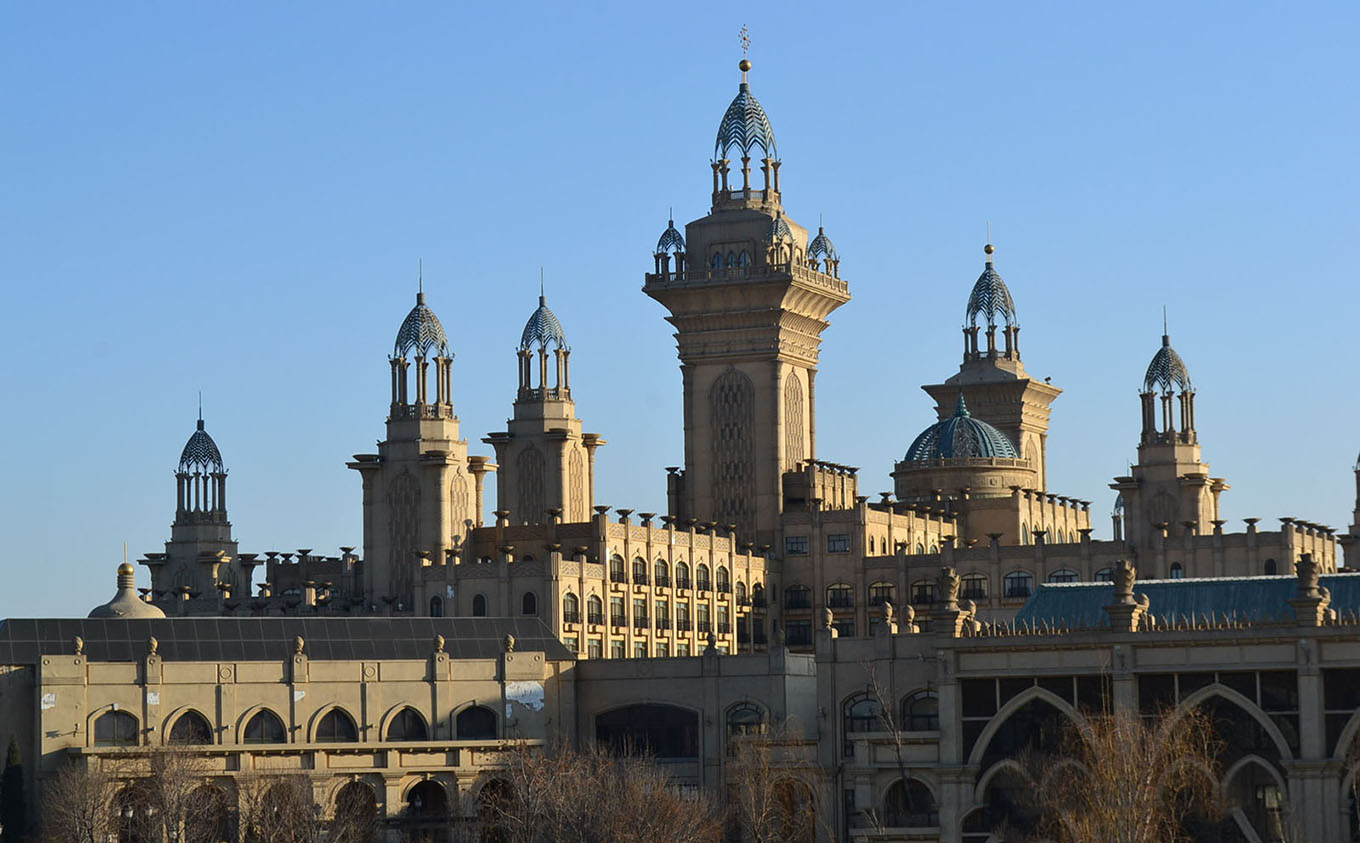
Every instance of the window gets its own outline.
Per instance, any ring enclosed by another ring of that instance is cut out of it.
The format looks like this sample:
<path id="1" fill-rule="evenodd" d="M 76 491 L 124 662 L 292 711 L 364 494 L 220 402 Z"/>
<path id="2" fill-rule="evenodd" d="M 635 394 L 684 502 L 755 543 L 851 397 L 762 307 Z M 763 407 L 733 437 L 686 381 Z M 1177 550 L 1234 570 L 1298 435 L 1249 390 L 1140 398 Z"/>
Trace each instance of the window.
<path id="1" fill-rule="evenodd" d="M 455 731 L 458 740 L 482 740 L 495 739 L 497 735 L 497 720 L 494 711 L 487 707 L 475 705 L 460 711 L 455 719 Z"/>
<path id="2" fill-rule="evenodd" d="M 695 584 L 696 590 L 705 591 L 711 590 L 711 585 L 710 570 L 706 564 L 701 563 L 697 565 L 695 573 Z"/>
<path id="3" fill-rule="evenodd" d="M 799 585 L 792 585 L 785 589 L 785 609 L 811 609 L 810 589 L 805 586 Z"/>
<path id="4" fill-rule="evenodd" d="M 1033 576 L 1029 572 L 1021 571 L 1014 571 L 1005 575 L 1003 583 L 1005 598 L 1027 598 L 1031 595 L 1033 588 Z"/>
<path id="5" fill-rule="evenodd" d="M 731 593 L 731 587 L 730 574 L 728 568 L 724 566 L 718 566 L 716 576 L 716 590 L 720 593 Z"/>
<path id="6" fill-rule="evenodd" d="M 887 791 L 884 801 L 883 819 L 888 827 L 904 827 L 917 828 L 934 827 L 939 825 L 939 812 L 932 794 L 923 783 L 915 779 L 896 781 Z"/>
<path id="7" fill-rule="evenodd" d="M 573 635 L 568 636 L 564 636 L 563 641 L 564 645 L 571 653 L 575 654 L 579 653 L 579 636 Z"/>
<path id="8" fill-rule="evenodd" d="M 741 703 L 730 709 L 727 716 L 727 734 L 729 738 L 767 734 L 767 724 L 764 710 L 753 703 Z"/>
<path id="9" fill-rule="evenodd" d="M 742 267 L 749 267 L 751 262 L 749 251 L 744 250 L 740 253 L 739 260 L 739 265 Z"/>
<path id="10" fill-rule="evenodd" d="M 1179 579 L 1183 578 L 1184 574 L 1182 565 L 1177 561 L 1170 566 L 1170 579 Z"/>
<path id="11" fill-rule="evenodd" d="M 676 648 L 676 653 L 677 657 L 689 657 L 691 653 L 690 643 L 686 642 L 678 642 Z"/>
<path id="12" fill-rule="evenodd" d="M 612 626 L 621 627 L 626 624 L 626 620 L 624 602 L 622 597 L 610 597 L 610 622 Z"/>
<path id="13" fill-rule="evenodd" d="M 837 631 L 838 637 L 854 637 L 856 628 L 854 617 L 842 618 L 838 617 L 833 619 L 832 628 Z"/>
<path id="14" fill-rule="evenodd" d="M 484 594 L 478 594 L 474 596 L 472 603 L 472 616 L 477 617 L 485 617 L 487 614 L 487 600 Z"/>
<path id="15" fill-rule="evenodd" d="M 639 599 L 635 598 L 632 603 L 634 627 L 639 630 L 644 629 L 648 626 L 648 620 L 647 601 L 644 599 Z"/>
<path id="16" fill-rule="evenodd" d="M 787 646 L 809 646 L 812 642 L 812 633 L 810 620 L 787 620 L 785 624 L 785 641 Z"/>
<path id="17" fill-rule="evenodd" d="M 1067 569 L 1051 572 L 1048 578 L 1049 583 L 1068 583 L 1077 582 L 1079 579 L 1077 572 Z"/>
<path id="18" fill-rule="evenodd" d="M 933 731 L 939 729 L 938 698 L 936 691 L 924 690 L 915 693 L 904 699 L 902 706 L 902 716 L 901 721 L 906 729 L 913 731 Z"/>
<path id="19" fill-rule="evenodd" d="M 247 723 L 243 731 L 243 743 L 252 744 L 268 744 L 283 743 L 287 742 L 285 726 L 278 716 L 268 709 L 262 709 L 253 715 Z"/>
<path id="20" fill-rule="evenodd" d="M 522 598 L 521 614 L 527 616 L 537 615 L 537 601 L 535 593 L 531 592 L 526 592 Z"/>
<path id="21" fill-rule="evenodd" d="M 669 603 L 664 600 L 657 600 L 654 604 L 656 629 L 661 630 L 665 630 L 670 628 Z"/>
<path id="22" fill-rule="evenodd" d="M 658 657 L 669 657 L 670 654 L 669 649 L 669 644 L 666 642 L 658 642 L 655 646 L 655 655 Z"/>
<path id="23" fill-rule="evenodd" d="M 639 558 L 635 558 L 633 562 L 633 580 L 634 584 L 643 585 L 648 585 L 648 565 L 645 559 Z"/>
<path id="24" fill-rule="evenodd" d="M 658 559 L 654 565 L 654 575 L 655 585 L 665 587 L 670 587 L 669 568 L 664 560 Z"/>
<path id="25" fill-rule="evenodd" d="M 314 740 L 318 742 L 353 742 L 358 741 L 357 728 L 353 719 L 343 709 L 333 708 L 322 717 L 317 726 Z"/>
<path id="26" fill-rule="evenodd" d="M 981 573 L 971 573 L 963 577 L 961 583 L 961 598 L 978 601 L 986 600 L 988 596 L 988 579 L 986 575 Z"/>
<path id="27" fill-rule="evenodd" d="M 806 555 L 809 550 L 809 542 L 807 536 L 789 536 L 785 538 L 785 555 Z"/>
<path id="28" fill-rule="evenodd" d="M 691 587 L 690 574 L 689 566 L 683 561 L 678 561 L 675 568 L 676 580 L 675 584 L 677 588 L 687 589 Z"/>
<path id="29" fill-rule="evenodd" d="M 1272 576 L 1278 573 L 1276 560 L 1272 558 L 1265 559 L 1264 568 L 1264 574 Z"/>
<path id="30" fill-rule="evenodd" d="M 736 584 L 735 592 L 738 605 L 749 605 L 747 590 L 745 583 L 738 581 Z"/>
<path id="31" fill-rule="evenodd" d="M 443 617 L 443 602 L 442 598 L 435 596 L 430 599 L 429 606 L 429 615 L 432 617 Z"/>
<path id="32" fill-rule="evenodd" d="M 615 659 L 621 659 L 625 658 L 625 642 L 618 640 L 610 641 L 610 658 Z"/>
<path id="33" fill-rule="evenodd" d="M 870 586 L 869 591 L 869 606 L 879 606 L 886 602 L 890 603 L 895 601 L 895 585 L 889 582 L 877 582 Z"/>
<path id="34" fill-rule="evenodd" d="M 590 638 L 587 645 L 588 649 L 587 653 L 588 658 L 595 659 L 602 658 L 603 653 L 602 640 L 598 638 Z"/>
<path id="35" fill-rule="evenodd" d="M 180 745 L 210 745 L 214 743 L 213 736 L 213 731 L 207 719 L 197 711 L 190 710 L 181 715 L 172 725 L 169 736 L 169 743 Z"/>
<path id="36" fill-rule="evenodd" d="M 634 643 L 634 649 L 633 658 L 647 658 L 647 642 L 639 641 Z"/>
<path id="37" fill-rule="evenodd" d="M 882 730 L 881 708 L 876 698 L 866 694 L 860 694 L 847 701 L 843 709 L 844 756 L 850 757 L 855 754 L 851 736 L 858 733 L 875 732 Z"/>
<path id="38" fill-rule="evenodd" d="M 722 268 L 722 257 L 720 253 L 714 253 L 711 259 L 711 268 L 715 270 Z"/>
<path id="39" fill-rule="evenodd" d="M 853 587 L 847 584 L 840 583 L 829 586 L 827 590 L 827 605 L 831 608 L 852 608 L 854 605 L 853 592 Z"/>
<path id="40" fill-rule="evenodd" d="M 755 583 L 752 587 L 752 603 L 755 607 L 762 608 L 766 606 L 766 599 L 764 591 L 764 586 L 760 583 Z"/>
<path id="41" fill-rule="evenodd" d="M 95 746 L 134 746 L 138 744 L 138 720 L 131 714 L 123 711 L 113 710 L 105 713 L 95 720 Z"/>
<path id="42" fill-rule="evenodd" d="M 717 607 L 718 621 L 718 633 L 724 635 L 731 634 L 732 630 L 730 619 L 730 611 L 729 606 L 721 605 Z"/>
<path id="43" fill-rule="evenodd" d="M 598 625 L 604 623 L 603 614 L 603 600 L 597 595 L 590 595 L 587 599 L 587 619 L 589 624 Z"/>
<path id="44" fill-rule="evenodd" d="M 1021 545 L 1029 545 L 1031 536 L 1028 523 L 1022 523 L 1020 533 Z"/>
<path id="45" fill-rule="evenodd" d="M 850 534 L 828 534 L 827 539 L 827 551 L 830 553 L 846 553 L 850 551 Z"/>
<path id="46" fill-rule="evenodd" d="M 610 570 L 610 581 L 613 583 L 626 583 L 625 564 L 623 558 L 615 553 L 610 558 L 609 568 Z"/>
<path id="47" fill-rule="evenodd" d="M 916 581 L 912 586 L 912 605 L 926 605 L 933 604 L 937 600 L 936 585 L 933 580 L 926 579 Z"/>
<path id="48" fill-rule="evenodd" d="M 580 612 L 580 602 L 578 597 L 574 594 L 568 593 L 563 598 L 563 621 L 566 623 L 580 623 L 581 619 Z"/>
<path id="49" fill-rule="evenodd" d="M 386 741 L 425 741 L 429 739 L 428 730 L 424 719 L 414 708 L 406 707 L 397 713 L 388 724 L 386 736 Z"/>
<path id="50" fill-rule="evenodd" d="M 1112 568 L 1106 567 L 1095 572 L 1094 580 L 1098 582 L 1114 582 L 1114 573 Z"/>
<path id="51" fill-rule="evenodd" d="M 921 543 L 917 543 L 915 549 L 915 555 L 924 555 L 925 551 L 924 545 Z"/>
<path id="52" fill-rule="evenodd" d="M 710 610 L 709 606 L 705 604 L 701 604 L 696 608 L 697 628 L 697 632 L 706 634 L 711 631 Z"/>

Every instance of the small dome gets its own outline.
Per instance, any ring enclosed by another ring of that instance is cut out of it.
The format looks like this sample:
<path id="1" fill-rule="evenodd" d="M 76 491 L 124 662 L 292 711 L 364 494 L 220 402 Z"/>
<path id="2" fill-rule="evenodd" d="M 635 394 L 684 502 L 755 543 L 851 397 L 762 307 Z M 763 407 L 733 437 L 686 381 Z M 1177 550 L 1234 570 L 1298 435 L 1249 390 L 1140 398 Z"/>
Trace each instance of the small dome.
<path id="1" fill-rule="evenodd" d="M 550 343 L 559 348 L 565 348 L 565 334 L 558 319 L 546 304 L 546 297 L 540 294 L 538 307 L 531 316 L 526 324 L 521 337 L 520 350 L 530 350 L 536 345 L 541 348 L 546 348 Z"/>
<path id="2" fill-rule="evenodd" d="M 165 618 L 165 614 L 162 610 L 142 599 L 135 591 L 135 567 L 130 563 L 124 562 L 118 567 L 117 578 L 117 590 L 115 595 L 110 601 L 92 609 L 87 617 L 95 619 Z"/>
<path id="3" fill-rule="evenodd" d="M 225 470 L 221 454 L 213 439 L 204 429 L 204 420 L 200 417 L 197 422 L 197 428 L 187 442 L 182 451 L 177 471 L 183 473 L 187 473 L 197 470 L 212 473 L 219 473 Z"/>
<path id="4" fill-rule="evenodd" d="M 425 293 L 419 292 L 416 298 L 416 304 L 405 318 L 399 330 L 394 346 L 393 357 L 406 357 L 411 356 L 428 357 L 431 348 L 438 352 L 436 356 L 451 357 L 446 336 L 439 319 L 426 304 Z"/>
<path id="5" fill-rule="evenodd" d="M 1169 335 L 1164 334 L 1162 338 L 1162 346 L 1154 356 L 1147 370 L 1143 386 L 1143 392 L 1159 392 L 1166 393 L 1173 392 L 1176 386 L 1183 392 L 1193 391 L 1187 368 L 1179 354 L 1170 346 Z"/>
<path id="6" fill-rule="evenodd" d="M 807 256 L 811 259 L 825 258 L 837 261 L 838 257 L 833 242 L 825 235 L 823 226 L 819 226 L 818 233 L 808 246 Z"/>
<path id="7" fill-rule="evenodd" d="M 778 161 L 776 145 L 771 125 L 763 108 L 750 91 L 749 82 L 741 81 L 738 93 L 727 109 L 720 124 L 715 144 L 714 160 L 721 160 L 728 157 L 729 150 L 733 147 L 739 149 L 743 156 L 749 156 L 751 149 L 757 147 L 761 149 L 764 157 Z"/>
<path id="8" fill-rule="evenodd" d="M 913 441 L 906 454 L 906 461 L 928 461 L 976 458 L 1020 458 L 1014 446 L 1007 436 L 993 426 L 983 421 L 972 418 L 960 393 L 955 414 L 950 418 L 930 426 Z"/>
<path id="9" fill-rule="evenodd" d="M 777 242 L 785 240 L 792 241 L 794 237 L 792 230 L 787 222 L 782 216 L 782 212 L 776 212 L 776 216 L 771 222 L 767 235 L 770 242 Z"/>
<path id="10" fill-rule="evenodd" d="M 991 256 L 993 249 L 989 243 L 985 249 L 987 256 L 984 270 L 975 283 L 968 301 L 966 315 L 966 322 L 969 326 L 976 327 L 980 315 L 984 317 L 988 326 L 995 326 L 999 317 L 1007 327 L 1014 326 L 1017 322 L 1017 315 L 1013 300 L 1004 281 L 994 268 Z"/>
<path id="11" fill-rule="evenodd" d="M 659 239 L 656 250 L 656 254 L 683 253 L 686 249 L 684 239 L 674 225 L 673 219 L 668 221 L 668 226 Z"/>

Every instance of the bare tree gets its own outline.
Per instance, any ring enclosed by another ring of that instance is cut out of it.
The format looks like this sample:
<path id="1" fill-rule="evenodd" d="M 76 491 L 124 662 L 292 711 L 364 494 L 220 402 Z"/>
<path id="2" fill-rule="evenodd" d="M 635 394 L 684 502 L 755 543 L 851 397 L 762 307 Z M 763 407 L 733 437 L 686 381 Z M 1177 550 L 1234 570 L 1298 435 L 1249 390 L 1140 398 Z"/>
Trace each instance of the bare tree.
<path id="1" fill-rule="evenodd" d="M 113 777 L 99 767 L 73 760 L 66 762 L 43 786 L 42 838 L 51 843 L 106 843 L 115 831 L 113 803 L 116 786 Z M 92 759 L 87 759 L 90 764 L 97 763 Z"/>
<path id="2" fill-rule="evenodd" d="M 786 723 L 769 727 L 764 734 L 729 737 L 729 750 L 725 766 L 727 819 L 730 832 L 744 841 L 755 843 L 783 843 L 812 840 L 817 830 L 817 817 L 807 780 L 816 775 L 818 768 L 799 750 L 805 739 L 799 731 Z"/>
<path id="3" fill-rule="evenodd" d="M 311 843 L 320 837 L 320 820 L 318 807 L 314 801 L 311 782 L 304 774 L 261 775 L 238 778 L 241 836 L 246 843 Z"/>

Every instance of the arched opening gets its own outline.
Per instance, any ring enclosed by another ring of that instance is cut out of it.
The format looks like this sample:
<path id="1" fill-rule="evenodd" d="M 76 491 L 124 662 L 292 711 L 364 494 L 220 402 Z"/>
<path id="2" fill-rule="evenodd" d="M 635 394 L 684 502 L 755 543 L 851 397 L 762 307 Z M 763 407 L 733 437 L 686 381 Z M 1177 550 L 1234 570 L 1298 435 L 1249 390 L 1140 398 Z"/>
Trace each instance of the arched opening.
<path id="1" fill-rule="evenodd" d="M 458 713 L 455 722 L 455 731 L 458 740 L 490 740 L 497 738 L 497 719 L 495 713 L 489 708 L 482 706 L 471 706 Z"/>
<path id="2" fill-rule="evenodd" d="M 156 808 L 152 803 L 146 788 L 134 785 L 123 788 L 111 801 L 113 832 L 111 836 L 119 843 L 151 843 L 159 841 L 163 829 L 156 816 Z"/>
<path id="3" fill-rule="evenodd" d="M 130 713 L 118 710 L 111 710 L 99 716 L 94 722 L 94 746 L 136 746 L 139 742 L 139 728 L 137 719 Z"/>
<path id="4" fill-rule="evenodd" d="M 936 602 L 936 583 L 930 579 L 924 579 L 913 582 L 911 589 L 911 599 L 913 606 L 927 606 Z"/>
<path id="5" fill-rule="evenodd" d="M 1096 571 L 1092 579 L 1097 582 L 1114 582 L 1114 573 L 1113 568 L 1107 567 Z"/>
<path id="6" fill-rule="evenodd" d="M 769 823 L 776 833 L 765 838 L 796 843 L 813 843 L 816 839 L 817 826 L 815 806 L 811 790 L 802 782 L 784 778 L 774 784 L 774 811 Z"/>
<path id="7" fill-rule="evenodd" d="M 796 584 L 788 586 L 785 590 L 785 609 L 811 609 L 810 589 L 805 586 Z"/>
<path id="8" fill-rule="evenodd" d="M 407 830 L 406 839 L 412 843 L 433 843 L 447 839 L 449 819 L 449 800 L 444 787 L 436 781 L 426 780 L 418 783 L 411 788 L 406 795 L 403 824 Z"/>
<path id="9" fill-rule="evenodd" d="M 185 799 L 183 843 L 217 843 L 236 839 L 231 813 L 232 804 L 226 792 L 217 786 L 205 783 L 191 791 Z"/>
<path id="10" fill-rule="evenodd" d="M 932 690 L 922 690 L 908 696 L 903 700 L 901 722 L 906 729 L 912 731 L 935 731 L 940 729 L 938 694 Z"/>
<path id="11" fill-rule="evenodd" d="M 358 738 L 357 727 L 352 717 L 341 708 L 332 708 L 322 716 L 317 725 L 314 740 L 318 742 L 335 742 L 339 743 L 356 742 Z"/>
<path id="12" fill-rule="evenodd" d="M 527 616 L 532 616 L 537 615 L 537 598 L 535 592 L 527 592 L 522 596 L 521 607 L 521 614 Z"/>
<path id="13" fill-rule="evenodd" d="M 643 585 L 647 585 L 649 581 L 648 572 L 648 565 L 646 560 L 640 557 L 636 557 L 633 561 L 632 566 L 633 584 Z"/>
<path id="14" fill-rule="evenodd" d="M 1045 699 L 1035 698 L 1028 701 L 1011 713 L 993 734 L 982 757 L 982 766 L 986 768 L 1002 760 L 1016 758 L 1027 752 L 1040 756 L 1055 756 L 1061 753 L 1063 736 L 1070 723 L 1065 714 Z"/>
<path id="15" fill-rule="evenodd" d="M 243 731 L 242 742 L 249 744 L 285 743 L 287 739 L 284 724 L 278 716 L 268 709 L 261 709 L 248 720 Z"/>
<path id="16" fill-rule="evenodd" d="M 473 597 L 472 604 L 472 617 L 485 617 L 487 614 L 487 598 L 482 594 L 478 594 Z"/>
<path id="17" fill-rule="evenodd" d="M 568 592 L 563 598 L 563 623 L 578 623 L 581 621 L 580 612 L 580 602 L 578 597 Z"/>
<path id="18" fill-rule="evenodd" d="M 765 710 L 751 702 L 737 704 L 728 710 L 726 721 L 728 738 L 762 735 L 767 732 L 768 725 Z"/>
<path id="19" fill-rule="evenodd" d="M 683 561 L 677 561 L 675 567 L 675 584 L 677 588 L 687 589 L 691 587 L 690 569 L 687 563 Z"/>
<path id="20" fill-rule="evenodd" d="M 699 563 L 695 570 L 695 586 L 696 590 L 705 591 L 711 590 L 711 577 L 709 567 L 704 563 Z"/>
<path id="21" fill-rule="evenodd" d="M 992 833 L 1005 829 L 1017 839 L 1031 839 L 1038 829 L 1040 817 L 1035 801 L 1035 785 L 1013 766 L 1006 766 L 990 776 L 982 796 L 983 808 L 970 814 L 963 824 L 964 840 L 968 843 L 988 841 Z"/>
<path id="22" fill-rule="evenodd" d="M 719 593 L 731 593 L 731 588 L 730 574 L 727 567 L 723 566 L 719 566 L 716 571 L 716 588 Z"/>
<path id="23" fill-rule="evenodd" d="M 443 599 L 438 596 L 433 596 L 429 602 L 429 616 L 437 618 L 443 616 Z"/>
<path id="24" fill-rule="evenodd" d="M 480 840 L 484 843 L 503 843 L 508 839 L 499 822 L 502 817 L 509 815 L 513 808 L 514 798 L 511 785 L 503 779 L 492 779 L 484 784 L 478 794 L 478 824 L 480 828 Z"/>
<path id="25" fill-rule="evenodd" d="M 213 737 L 213 730 L 206 717 L 194 710 L 189 710 L 180 715 L 173 724 L 170 731 L 168 742 L 175 745 L 210 745 L 214 742 Z"/>
<path id="26" fill-rule="evenodd" d="M 587 619 L 590 624 L 600 625 L 604 623 L 603 612 L 603 600 L 597 595 L 590 595 L 587 599 Z"/>
<path id="27" fill-rule="evenodd" d="M 648 754 L 660 759 L 698 758 L 698 714 L 690 710 L 664 704 L 637 704 L 605 712 L 596 716 L 596 742 L 607 745 L 613 752 Z"/>
<path id="28" fill-rule="evenodd" d="M 841 608 L 854 608 L 853 586 L 842 583 L 837 583 L 828 587 L 826 592 L 827 606 L 834 609 Z"/>
<path id="29" fill-rule="evenodd" d="M 925 784 L 914 778 L 896 782 L 889 788 L 884 797 L 882 822 L 884 826 L 897 828 L 908 827 L 914 828 L 939 826 L 938 808 L 932 792 Z"/>
<path id="30" fill-rule="evenodd" d="M 626 583 L 626 578 L 625 563 L 623 557 L 617 554 L 613 554 L 610 558 L 609 563 L 609 567 L 610 581 L 614 583 Z"/>
<path id="31" fill-rule="evenodd" d="M 863 693 L 850 698 L 843 706 L 842 724 L 843 728 L 843 755 L 851 758 L 854 754 L 854 736 L 861 733 L 877 732 L 885 730 L 882 714 L 882 708 L 877 697 Z"/>
<path id="32" fill-rule="evenodd" d="M 1049 574 L 1048 578 L 1048 582 L 1053 583 L 1070 583 L 1077 582 L 1079 579 L 1077 572 L 1069 569 L 1060 569 Z"/>
<path id="33" fill-rule="evenodd" d="M 425 741 L 429 739 L 429 732 L 424 718 L 414 708 L 406 707 L 397 713 L 390 721 L 387 728 L 386 741 Z"/>
<path id="34" fill-rule="evenodd" d="M 976 572 L 965 575 L 961 581 L 960 598 L 978 601 L 988 599 L 989 580 L 986 574 Z"/>
<path id="35" fill-rule="evenodd" d="M 1026 571 L 1013 571 L 1005 575 L 1003 582 L 1004 596 L 1010 599 L 1028 598 L 1033 592 L 1033 575 Z"/>
<path id="36" fill-rule="evenodd" d="M 378 814 L 376 797 L 372 787 L 362 782 L 353 781 L 344 785 L 336 794 L 332 820 L 329 827 L 328 840 L 332 843 L 374 843 L 378 834 Z"/>
<path id="37" fill-rule="evenodd" d="M 669 568 L 664 559 L 657 559 L 654 565 L 654 577 L 656 586 L 669 587 L 670 585 Z"/>
<path id="38" fill-rule="evenodd" d="M 1183 565 L 1179 562 L 1173 562 L 1170 567 L 1170 579 L 1182 579 L 1184 575 Z"/>
<path id="39" fill-rule="evenodd" d="M 1231 771 L 1223 789 L 1224 795 L 1240 810 L 1240 816 L 1236 817 L 1238 824 L 1248 826 L 1263 843 L 1285 843 L 1291 839 L 1288 835 L 1289 830 L 1287 794 L 1278 779 L 1262 760 L 1250 758 Z"/>
<path id="40" fill-rule="evenodd" d="M 1276 560 L 1273 558 L 1267 558 L 1264 563 L 1264 575 L 1273 576 L 1278 574 L 1278 568 Z"/>

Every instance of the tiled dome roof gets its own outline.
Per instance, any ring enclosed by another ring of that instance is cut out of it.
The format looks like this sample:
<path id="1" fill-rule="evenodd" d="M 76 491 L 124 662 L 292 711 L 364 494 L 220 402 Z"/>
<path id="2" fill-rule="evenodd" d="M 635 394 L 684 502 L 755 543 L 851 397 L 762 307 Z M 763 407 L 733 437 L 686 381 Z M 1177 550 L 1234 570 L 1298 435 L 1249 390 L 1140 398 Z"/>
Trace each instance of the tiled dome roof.
<path id="1" fill-rule="evenodd" d="M 426 305 L 425 294 L 421 291 L 417 296 L 415 305 L 403 321 L 395 342 L 393 357 L 399 357 L 418 356 L 427 357 L 431 349 L 436 349 L 437 356 L 449 357 L 449 347 L 445 333 L 439 320 L 432 310 Z"/>
<path id="2" fill-rule="evenodd" d="M 740 83 L 739 92 L 727 109 L 720 124 L 715 144 L 714 160 L 725 159 L 729 150 L 734 147 L 740 150 L 743 156 L 749 155 L 752 148 L 759 147 L 767 158 L 778 160 L 776 145 L 771 125 L 763 108 L 750 91 L 749 83 L 744 81 Z"/>
<path id="3" fill-rule="evenodd" d="M 819 226 L 818 233 L 808 246 L 807 256 L 811 259 L 815 259 L 825 257 L 835 261 L 838 257 L 834 245 L 829 237 L 825 235 L 823 226 Z"/>
<path id="4" fill-rule="evenodd" d="M 182 451 L 177 471 L 186 472 L 196 469 L 212 472 L 222 472 L 225 467 L 219 450 L 211 436 L 205 432 L 203 419 L 200 417 L 197 422 L 197 428 L 186 443 Z"/>
<path id="5" fill-rule="evenodd" d="M 668 254 L 674 252 L 684 252 L 686 248 L 683 237 L 674 225 L 673 219 L 668 221 L 668 226 L 659 239 L 656 250 L 657 254 Z"/>
<path id="6" fill-rule="evenodd" d="M 1168 335 L 1164 333 L 1162 346 L 1153 357 L 1146 372 L 1143 388 L 1143 392 L 1172 392 L 1176 386 L 1182 391 L 1193 391 L 1187 368 L 1179 354 L 1171 347 Z"/>
<path id="7" fill-rule="evenodd" d="M 995 427 L 983 421 L 972 418 L 960 393 L 955 415 L 929 427 L 914 440 L 906 454 L 906 461 L 932 461 L 944 459 L 999 458 L 1019 459 L 1019 455 L 1010 439 Z"/>
<path id="8" fill-rule="evenodd" d="M 1007 326 L 1013 326 L 1018 321 L 1014 302 L 1003 279 L 995 270 L 991 257 L 992 248 L 989 243 L 986 249 L 988 255 L 984 270 L 975 283 L 967 303 L 966 322 L 971 326 L 976 326 L 979 316 L 984 317 L 987 325 L 992 327 L 1000 319 Z"/>
<path id="9" fill-rule="evenodd" d="M 546 348 L 550 342 L 560 348 L 565 347 L 565 334 L 558 319 L 547 305 L 545 296 L 540 294 L 538 307 L 530 317 L 523 331 L 520 346 L 520 350 L 528 350 L 537 345 L 542 348 Z"/>

